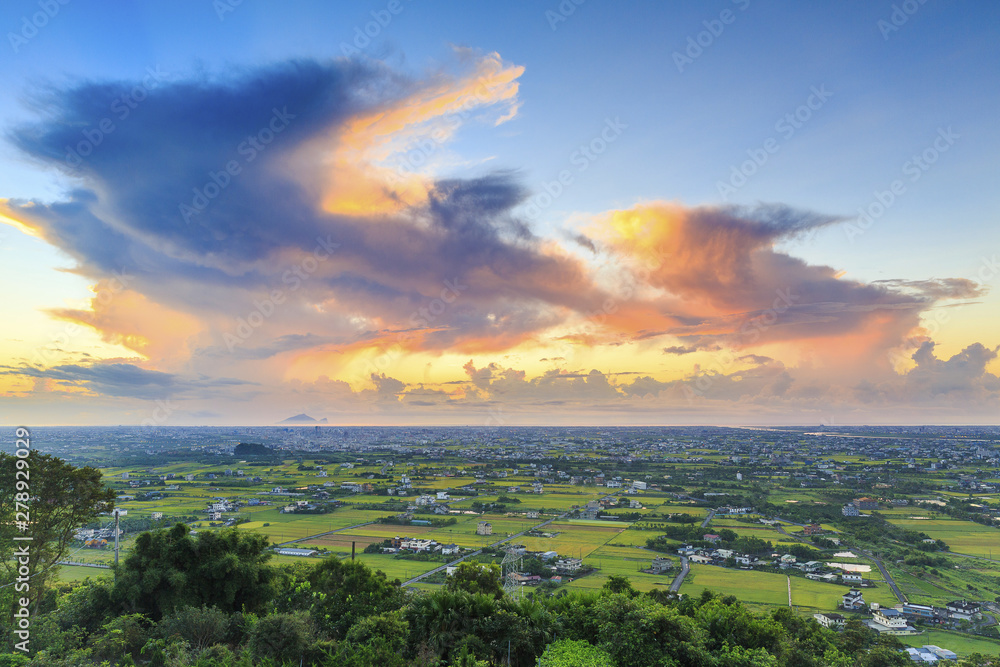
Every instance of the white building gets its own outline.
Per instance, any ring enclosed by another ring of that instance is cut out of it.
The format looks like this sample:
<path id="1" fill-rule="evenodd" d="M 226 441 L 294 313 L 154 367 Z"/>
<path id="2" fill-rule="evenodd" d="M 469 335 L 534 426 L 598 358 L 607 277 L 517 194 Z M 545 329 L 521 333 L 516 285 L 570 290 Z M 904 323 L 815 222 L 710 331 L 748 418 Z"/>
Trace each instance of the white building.
<path id="1" fill-rule="evenodd" d="M 632 485 L 634 489 L 639 490 L 647 490 L 647 482 L 635 480 Z"/>
<path id="2" fill-rule="evenodd" d="M 492 535 L 492 526 L 490 522 L 481 521 L 478 525 L 476 531 L 476 535 Z"/>
<path id="3" fill-rule="evenodd" d="M 833 629 L 844 626 L 845 620 L 842 615 L 835 613 L 818 613 L 813 616 L 823 627 Z"/>

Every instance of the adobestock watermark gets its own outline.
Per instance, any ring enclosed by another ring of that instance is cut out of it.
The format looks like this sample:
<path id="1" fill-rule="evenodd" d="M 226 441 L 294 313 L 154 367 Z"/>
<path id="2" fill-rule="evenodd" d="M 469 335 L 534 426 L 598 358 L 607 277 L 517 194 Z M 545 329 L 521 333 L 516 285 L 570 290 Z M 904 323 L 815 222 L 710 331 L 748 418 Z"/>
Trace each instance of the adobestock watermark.
<path id="1" fill-rule="evenodd" d="M 179 212 L 183 220 L 189 224 L 195 216 L 205 211 L 208 207 L 232 182 L 233 178 L 242 173 L 245 166 L 253 162 L 297 116 L 288 112 L 286 106 L 279 110 L 276 106 L 269 121 L 255 133 L 248 136 L 236 146 L 235 151 L 242 159 L 231 159 L 217 171 L 209 171 L 205 182 L 202 186 L 193 188 L 193 194 L 190 204 L 179 202 Z"/>
<path id="2" fill-rule="evenodd" d="M 563 0 L 553 9 L 546 10 L 544 16 L 552 32 L 556 31 L 560 24 L 565 22 L 574 14 L 578 7 L 584 4 L 587 0 Z"/>
<path id="3" fill-rule="evenodd" d="M 107 136 L 111 134 L 118 128 L 115 119 L 120 123 L 126 120 L 131 114 L 165 78 L 170 75 L 161 71 L 158 65 L 153 68 L 146 68 L 147 75 L 129 91 L 114 98 L 109 105 L 109 111 L 113 116 L 109 115 L 87 128 L 81 130 L 82 139 L 74 145 L 65 145 L 66 154 L 64 160 L 69 167 L 78 168 L 94 151 L 97 146 L 101 145 Z"/>
<path id="4" fill-rule="evenodd" d="M 706 49 L 710 48 L 723 33 L 727 25 L 732 25 L 739 14 L 728 8 L 721 11 L 717 19 L 704 20 L 702 24 L 705 29 L 693 35 L 688 36 L 686 46 L 683 51 L 673 51 L 672 58 L 679 73 L 683 73 L 686 67 L 702 56 Z M 750 0 L 731 0 L 741 11 L 745 11 L 750 5 Z"/>
<path id="5" fill-rule="evenodd" d="M 682 390 L 689 402 L 699 398 L 703 398 L 719 377 L 726 377 L 745 355 L 737 353 L 734 348 L 751 345 L 759 341 L 763 333 L 778 323 L 782 315 L 790 309 L 801 297 L 793 292 L 791 287 L 775 289 L 775 298 L 769 307 L 743 322 L 736 332 L 736 343 L 715 353 L 709 369 L 715 372 L 710 375 L 704 372 L 686 383 Z"/>
<path id="6" fill-rule="evenodd" d="M 569 156 L 569 161 L 579 175 L 586 172 L 593 163 L 598 160 L 629 126 L 617 116 L 613 119 L 607 117 L 603 127 L 592 139 L 578 146 Z M 575 180 L 574 172 L 570 169 L 562 169 L 553 181 L 542 181 L 540 190 L 545 190 L 529 198 L 523 212 L 528 219 L 535 219 L 558 199 Z"/>
<path id="7" fill-rule="evenodd" d="M 490 80 L 481 76 L 477 81 L 477 85 L 457 110 L 450 112 L 443 117 L 444 126 L 436 127 L 426 136 L 413 140 L 402 149 L 403 154 L 391 162 L 389 176 L 391 180 L 402 181 L 404 175 L 417 173 L 422 168 L 427 165 L 430 159 L 449 139 L 453 134 L 471 115 L 474 109 L 488 105 L 494 100 L 493 91 L 494 86 L 490 86 Z"/>
<path id="8" fill-rule="evenodd" d="M 74 338 L 84 331 L 84 327 L 76 322 L 66 322 L 61 330 L 51 335 L 45 344 L 35 347 L 33 351 L 33 362 L 37 365 L 49 364 L 63 358 L 67 347 Z M 108 306 L 112 302 L 116 295 L 125 290 L 131 282 L 135 280 L 135 276 L 128 273 L 124 266 L 120 271 L 113 272 L 111 278 L 104 281 L 104 285 L 97 291 L 91 302 L 95 301 L 102 306 Z"/>
<path id="9" fill-rule="evenodd" d="M 813 117 L 814 113 L 822 108 L 833 94 L 823 84 L 818 87 L 812 86 L 806 100 L 793 111 L 785 114 L 774 123 L 774 130 L 779 134 L 765 140 L 760 147 L 747 149 L 748 158 L 738 166 L 732 164 L 730 174 L 728 181 L 717 181 L 717 190 L 724 201 L 728 201 L 729 197 L 737 193 L 759 169 L 767 163 L 771 156 L 778 153 L 783 141 L 787 142 Z"/>
<path id="10" fill-rule="evenodd" d="M 937 162 L 941 155 L 949 150 L 962 135 L 955 133 L 950 126 L 946 128 L 938 128 L 938 134 L 929 146 L 903 163 L 900 170 L 905 179 L 894 179 L 885 190 L 875 190 L 870 203 L 858 209 L 857 221 L 845 223 L 843 227 L 848 240 L 853 243 L 857 237 L 862 235 L 876 223 L 908 190 L 907 182 L 915 183 Z"/>
<path id="11" fill-rule="evenodd" d="M 460 297 L 470 287 L 461 283 L 459 277 L 443 280 L 439 295 L 413 311 L 410 316 L 409 323 L 412 329 L 421 329 L 432 327 L 440 318 Z M 405 352 L 402 342 L 406 337 L 406 332 L 396 334 L 391 344 L 374 359 L 365 359 L 363 369 L 355 375 L 355 381 L 360 381 L 387 372 Z"/>
<path id="12" fill-rule="evenodd" d="M 608 316 L 613 315 L 618 312 L 622 303 L 630 301 L 635 295 L 638 290 L 638 286 L 649 284 L 652 272 L 662 266 L 662 261 L 658 261 L 648 257 L 639 268 L 633 273 L 634 279 L 628 283 L 622 291 L 614 296 L 610 296 L 604 299 L 599 308 L 585 313 L 586 319 L 601 326 L 606 323 Z"/>
<path id="13" fill-rule="evenodd" d="M 52 19 L 58 15 L 63 7 L 69 4 L 71 0 L 39 0 L 37 4 L 40 10 L 30 15 L 24 15 L 21 20 L 21 26 L 17 32 L 9 31 L 6 35 L 14 53 L 18 54 L 21 48 L 26 45 L 39 34 L 39 31 L 46 27 Z"/>
<path id="14" fill-rule="evenodd" d="M 887 19 L 881 18 L 876 22 L 876 26 L 882 35 L 884 41 L 888 41 L 891 34 L 900 30 L 910 19 L 928 0 L 904 0 L 902 3 L 892 5 L 892 11 Z"/>
<path id="15" fill-rule="evenodd" d="M 346 57 L 353 57 L 359 55 L 365 49 L 391 24 L 395 17 L 404 12 L 405 4 L 400 0 L 390 0 L 383 9 L 369 11 L 373 20 L 355 26 L 350 43 L 342 41 L 340 47 L 342 55 Z M 407 5 L 411 0 L 406 0 Z"/>
<path id="16" fill-rule="evenodd" d="M 976 269 L 972 271 L 973 279 L 983 286 L 991 284 L 1000 274 L 1000 255 L 993 253 L 988 257 L 984 255 L 980 257 L 980 262 Z M 941 331 L 942 327 L 951 321 L 951 308 L 937 308 L 925 312 L 922 324 L 928 338 L 933 339 L 935 335 Z M 913 357 L 899 349 L 895 349 L 890 352 L 890 363 L 895 367 L 907 362 Z"/>
<path id="17" fill-rule="evenodd" d="M 144 427 L 152 427 L 164 425 L 176 410 L 178 406 L 168 399 L 157 399 L 149 417 L 143 420 L 140 425 Z"/>
<path id="18" fill-rule="evenodd" d="M 263 298 L 255 298 L 250 312 L 244 317 L 237 317 L 234 332 L 224 332 L 223 338 L 230 353 L 250 339 L 257 330 L 278 311 L 280 306 L 284 304 L 289 293 L 297 291 L 340 246 L 329 235 L 325 238 L 317 237 L 315 247 L 312 252 L 292 267 L 282 273 L 282 283 L 289 286 L 287 291 L 279 288 L 273 289 Z"/>

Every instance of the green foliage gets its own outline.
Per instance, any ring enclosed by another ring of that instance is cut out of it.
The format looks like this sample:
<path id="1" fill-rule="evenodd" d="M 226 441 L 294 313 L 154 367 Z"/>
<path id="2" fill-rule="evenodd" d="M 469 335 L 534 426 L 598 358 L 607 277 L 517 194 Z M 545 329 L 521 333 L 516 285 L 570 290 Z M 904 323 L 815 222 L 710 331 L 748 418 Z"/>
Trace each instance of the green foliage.
<path id="1" fill-rule="evenodd" d="M 15 525 L 12 521 L 19 491 L 18 484 L 28 481 L 31 495 L 30 512 L 32 546 L 29 552 L 27 566 L 33 575 L 29 596 L 33 613 L 37 615 L 45 592 L 57 569 L 56 564 L 66 555 L 78 527 L 93 520 L 101 513 L 112 510 L 116 493 L 112 490 L 104 487 L 100 470 L 90 467 L 75 467 L 56 457 L 31 450 L 26 459 L 0 453 L 0 567 L 5 568 L 7 576 L 2 578 L 9 582 L 18 563 L 9 559 Z"/>
<path id="2" fill-rule="evenodd" d="M 374 571 L 359 561 L 344 561 L 330 556 L 313 568 L 304 581 L 303 590 L 309 593 L 303 602 L 321 628 L 334 639 L 340 639 L 361 618 L 393 611 L 403 607 L 404 595 L 397 580 L 390 582 L 382 571 Z"/>
<path id="3" fill-rule="evenodd" d="M 299 661 L 314 644 L 317 637 L 316 627 L 308 613 L 301 612 L 271 614 L 260 619 L 250 633 L 248 646 L 257 658 L 271 658 L 281 661 Z"/>
<path id="4" fill-rule="evenodd" d="M 495 564 L 483 564 L 465 561 L 460 563 L 456 571 L 447 580 L 446 589 L 450 591 L 456 591 L 460 590 L 475 594 L 483 594 L 490 595 L 499 600 L 504 594 L 500 581 L 501 571 L 499 566 Z"/>
<path id="5" fill-rule="evenodd" d="M 182 607 L 163 619 L 158 625 L 158 630 L 164 638 L 178 637 L 186 642 L 195 650 L 202 650 L 212 645 L 224 642 L 229 630 L 229 616 L 216 608 L 211 608 L 204 605 L 200 607 Z"/>
<path id="6" fill-rule="evenodd" d="M 271 553 L 265 550 L 269 542 L 266 536 L 231 529 L 215 532 L 202 532 L 192 537 L 187 526 L 178 523 L 174 528 L 140 534 L 129 555 L 120 566 L 114 592 L 114 599 L 128 610 L 145 613 L 158 620 L 172 611 L 184 606 L 214 606 L 227 613 L 241 610 L 256 611 L 273 598 L 275 571 L 266 565 Z"/>
<path id="7" fill-rule="evenodd" d="M 607 667 L 613 664 L 611 656 L 604 650 L 582 640 L 558 640 L 548 645 L 539 660 L 538 667 Z"/>

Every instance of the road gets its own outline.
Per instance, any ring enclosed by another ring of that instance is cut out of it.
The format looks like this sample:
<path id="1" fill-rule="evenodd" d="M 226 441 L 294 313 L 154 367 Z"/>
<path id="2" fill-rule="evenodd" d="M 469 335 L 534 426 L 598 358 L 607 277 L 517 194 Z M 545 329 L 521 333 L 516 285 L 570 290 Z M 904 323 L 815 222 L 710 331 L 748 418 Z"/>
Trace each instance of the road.
<path id="1" fill-rule="evenodd" d="M 859 549 L 856 549 L 871 558 L 875 562 L 881 573 L 884 579 L 887 583 L 899 602 L 904 603 L 908 601 L 905 595 L 900 590 L 885 567 L 880 559 L 870 552 Z"/>
<path id="2" fill-rule="evenodd" d="M 710 522 L 714 517 L 716 510 L 712 508 L 705 519 L 701 524 L 701 528 L 706 528 Z"/>
<path id="3" fill-rule="evenodd" d="M 788 606 L 792 608 L 792 598 L 791 583 L 790 576 L 786 575 L 787 582 L 788 596 Z"/>
<path id="4" fill-rule="evenodd" d="M 904 603 L 909 601 L 899 588 L 892 577 L 884 566 L 881 560 L 872 553 L 859 548 L 855 546 L 841 545 L 845 548 L 854 550 L 863 554 L 872 559 L 876 564 L 884 579 L 899 602 Z M 780 533 L 799 540 L 805 542 L 799 535 L 791 535 L 785 531 L 781 525 L 777 523 L 776 528 Z M 795 523 L 779 517 L 774 517 L 778 520 L 800 526 L 804 526 L 804 524 Z"/>
<path id="5" fill-rule="evenodd" d="M 369 521 L 328 531 L 321 533 L 307 536 L 276 544 L 276 547 L 283 547 L 301 542 L 318 538 L 335 533 L 376 523 L 373 521 Z"/>
<path id="6" fill-rule="evenodd" d="M 678 592 L 682 584 L 690 569 L 688 558 L 680 555 L 681 565 L 681 570 L 674 579 L 669 588 L 669 591 L 674 593 Z"/>

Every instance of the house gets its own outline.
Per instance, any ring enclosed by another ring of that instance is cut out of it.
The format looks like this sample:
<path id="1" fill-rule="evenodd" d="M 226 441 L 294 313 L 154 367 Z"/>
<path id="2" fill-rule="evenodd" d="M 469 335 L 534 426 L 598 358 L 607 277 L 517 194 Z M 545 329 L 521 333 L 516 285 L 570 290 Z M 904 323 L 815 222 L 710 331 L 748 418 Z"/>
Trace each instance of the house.
<path id="1" fill-rule="evenodd" d="M 845 572 L 840 575 L 841 582 L 847 584 L 860 584 L 863 580 L 863 576 L 859 573 L 853 573 Z"/>
<path id="2" fill-rule="evenodd" d="M 902 629 L 906 627 L 907 623 L 904 615 L 898 610 L 891 608 L 881 608 L 873 610 L 873 621 L 887 628 L 898 629 Z"/>
<path id="3" fill-rule="evenodd" d="M 701 564 L 710 564 L 713 562 L 711 557 L 700 555 L 697 554 L 689 556 L 689 560 L 694 563 Z"/>
<path id="4" fill-rule="evenodd" d="M 846 619 L 841 615 L 836 613 L 818 613 L 813 615 L 814 620 L 815 619 L 824 627 L 832 629 L 843 627 Z"/>
<path id="5" fill-rule="evenodd" d="M 818 535 L 823 533 L 826 531 L 818 524 L 813 523 L 808 525 L 804 527 L 803 533 L 808 536 Z"/>
<path id="6" fill-rule="evenodd" d="M 425 494 L 418 497 L 415 501 L 416 505 L 420 506 L 424 506 L 436 503 L 436 497 Z"/>
<path id="7" fill-rule="evenodd" d="M 510 576 L 515 582 L 523 586 L 526 585 L 536 585 L 541 583 L 541 577 L 538 575 L 532 575 L 519 573 L 515 573 Z"/>
<path id="8" fill-rule="evenodd" d="M 490 522 L 481 521 L 478 525 L 476 531 L 476 535 L 492 535 L 492 526 Z"/>
<path id="9" fill-rule="evenodd" d="M 910 603 L 904 603 L 902 606 L 902 610 L 903 614 L 909 617 L 914 617 L 926 619 L 935 619 L 939 617 L 938 611 L 935 607 L 927 605 L 922 605 Z"/>
<path id="10" fill-rule="evenodd" d="M 817 561 L 809 561 L 801 565 L 801 569 L 805 572 L 815 572 L 822 568 L 823 564 Z"/>
<path id="11" fill-rule="evenodd" d="M 436 500 L 448 500 L 449 498 L 449 493 L 446 491 L 439 491 L 437 492 L 436 493 Z"/>
<path id="12" fill-rule="evenodd" d="M 630 509 L 642 509 L 643 507 L 642 502 L 637 499 L 630 499 L 629 504 Z"/>
<path id="13" fill-rule="evenodd" d="M 876 500 L 869 497 L 864 497 L 853 500 L 853 504 L 860 510 L 878 510 L 878 503 Z"/>
<path id="14" fill-rule="evenodd" d="M 852 588 L 848 593 L 843 594 L 842 599 L 842 607 L 846 610 L 850 610 L 863 609 L 867 606 L 863 598 L 863 594 L 860 590 Z"/>
<path id="15" fill-rule="evenodd" d="M 539 512 L 537 511 L 529 511 L 525 514 L 528 519 L 538 519 L 539 517 Z"/>
<path id="16" fill-rule="evenodd" d="M 887 609 L 883 608 L 878 608 L 873 611 L 873 618 L 865 622 L 868 627 L 879 632 L 880 634 L 897 635 L 902 635 L 915 634 L 917 630 L 908 624 L 904 615 L 899 610 L 891 608 Z"/>
<path id="17" fill-rule="evenodd" d="M 751 555 L 736 555 L 735 560 L 738 564 L 746 566 L 750 566 L 754 564 L 759 560 L 758 557 Z"/>
<path id="18" fill-rule="evenodd" d="M 573 574 L 582 568 L 582 559 L 576 558 L 564 558 L 556 561 L 555 564 L 556 571 L 561 574 Z"/>
<path id="19" fill-rule="evenodd" d="M 154 521 L 160 520 L 164 517 L 162 512 L 153 512 L 151 515 L 151 519 Z"/>
<path id="20" fill-rule="evenodd" d="M 633 481 L 633 485 L 632 485 L 635 490 L 647 490 L 647 483 L 643 481 Z"/>
<path id="21" fill-rule="evenodd" d="M 970 621 L 975 620 L 981 617 L 981 608 L 979 604 L 968 602 L 966 600 L 947 602 L 946 607 L 949 617 L 953 619 Z"/>
<path id="22" fill-rule="evenodd" d="M 451 555 L 459 553 L 460 549 L 456 544 L 450 544 L 442 547 L 441 552 L 444 555 Z"/>
<path id="23" fill-rule="evenodd" d="M 280 555 L 290 556 L 307 557 L 316 556 L 320 553 L 316 550 L 296 548 L 282 548 L 275 551 Z"/>
<path id="24" fill-rule="evenodd" d="M 558 557 L 558 553 L 555 551 L 547 551 L 539 554 L 539 559 L 543 561 L 547 561 L 555 559 Z"/>
<path id="25" fill-rule="evenodd" d="M 843 506 L 842 511 L 843 516 L 851 517 L 855 517 L 860 516 L 859 508 L 852 504 L 847 505 Z"/>
<path id="26" fill-rule="evenodd" d="M 217 521 L 222 519 L 222 513 L 217 511 L 209 511 L 208 514 L 208 519 L 211 521 Z"/>
<path id="27" fill-rule="evenodd" d="M 721 540 L 720 536 L 715 534 L 703 534 L 703 540 L 714 544 Z"/>
<path id="28" fill-rule="evenodd" d="M 652 561 L 651 570 L 653 574 L 661 574 L 666 571 L 671 569 L 674 565 L 670 559 L 662 557 L 655 557 Z"/>
<path id="29" fill-rule="evenodd" d="M 939 647 L 935 645 L 923 645 L 922 649 L 931 653 L 943 659 L 953 660 L 957 660 L 957 654 L 950 650 Z"/>

